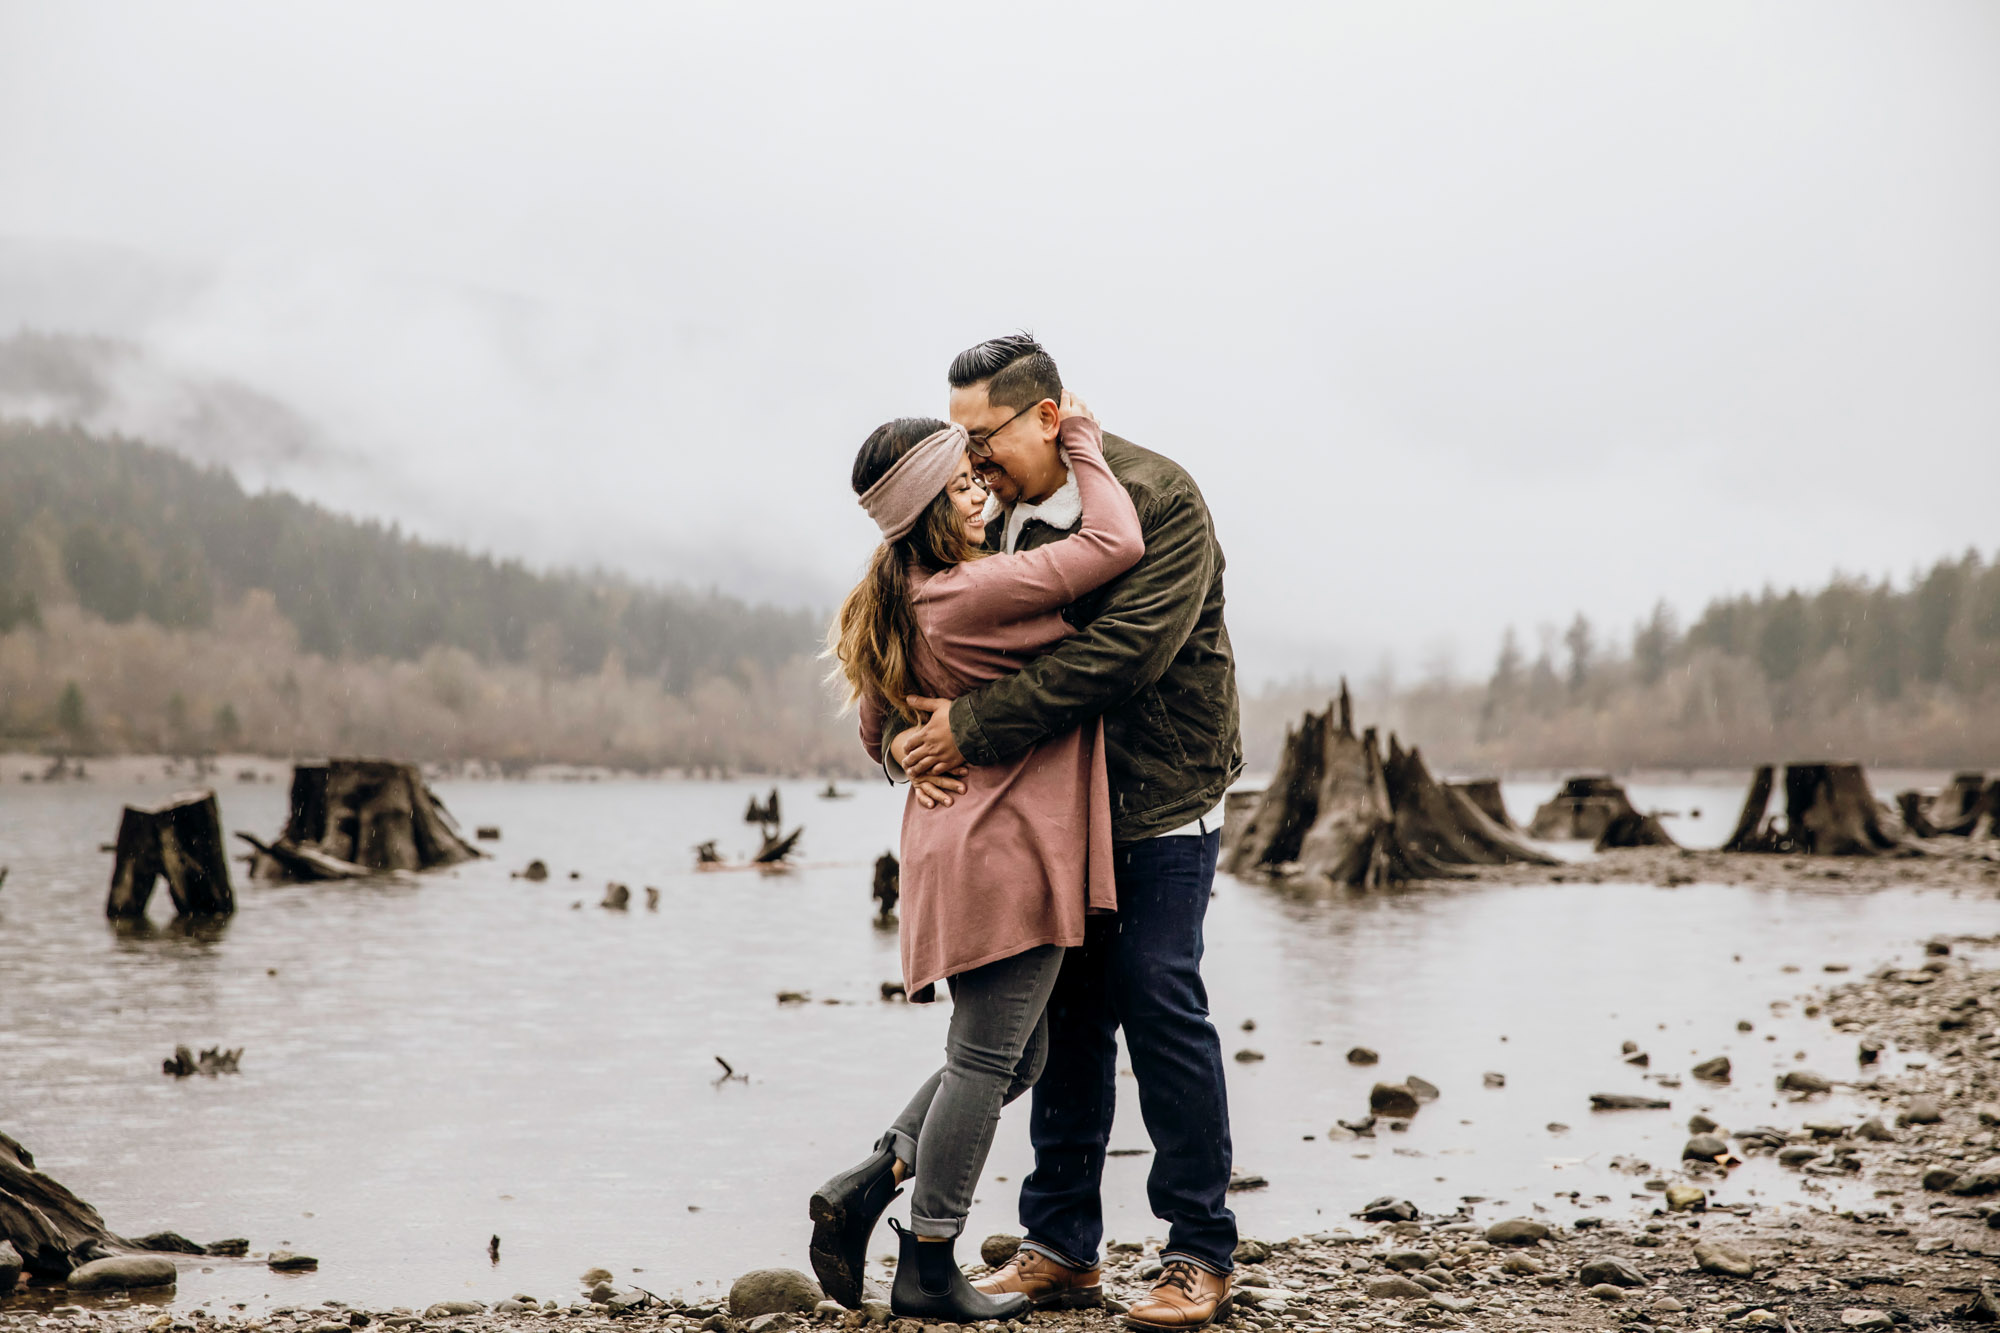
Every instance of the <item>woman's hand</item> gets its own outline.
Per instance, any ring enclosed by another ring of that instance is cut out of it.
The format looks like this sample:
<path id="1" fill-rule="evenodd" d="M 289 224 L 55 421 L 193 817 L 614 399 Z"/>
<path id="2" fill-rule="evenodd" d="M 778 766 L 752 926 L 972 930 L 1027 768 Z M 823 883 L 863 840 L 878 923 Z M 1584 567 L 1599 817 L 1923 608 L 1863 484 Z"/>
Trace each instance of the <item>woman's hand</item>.
<path id="1" fill-rule="evenodd" d="M 1085 401 L 1070 391 L 1064 389 L 1059 405 L 1059 422 L 1075 417 L 1081 417 L 1095 421 L 1096 419 Z"/>
<path id="2" fill-rule="evenodd" d="M 945 776 L 916 778 L 911 781 L 911 788 L 921 808 L 932 809 L 952 806 L 954 793 L 963 793 L 966 785 L 958 779 Z"/>

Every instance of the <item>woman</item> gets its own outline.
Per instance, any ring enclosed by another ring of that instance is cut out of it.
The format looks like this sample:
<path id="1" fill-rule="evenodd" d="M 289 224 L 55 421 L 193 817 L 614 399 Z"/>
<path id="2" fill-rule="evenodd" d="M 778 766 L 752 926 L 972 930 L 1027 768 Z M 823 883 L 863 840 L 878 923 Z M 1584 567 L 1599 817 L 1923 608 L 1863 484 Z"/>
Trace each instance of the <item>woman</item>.
<path id="1" fill-rule="evenodd" d="M 868 1235 L 903 1180 L 914 1180 L 911 1229 L 903 1229 L 891 1304 L 896 1315 L 963 1323 L 1010 1318 L 1028 1308 L 1024 1294 L 989 1296 L 972 1288 L 953 1256 L 1003 1106 L 1032 1085 L 1044 1061 L 1047 1004 L 1066 948 L 1082 945 L 1087 913 L 1114 910 L 1110 807 L 1100 724 L 1093 723 L 1043 743 L 1014 761 L 972 769 L 950 807 L 922 810 L 906 802 L 902 840 L 901 946 L 906 990 L 919 1003 L 944 979 L 955 998 L 943 1068 L 921 1087 L 867 1160 L 828 1181 L 812 1198 L 812 1261 L 830 1297 L 858 1308 Z M 1072 631 L 1058 611 L 1134 566 L 1144 550 L 1133 502 L 1102 459 L 1100 429 L 1080 403 L 1065 394 L 1059 438 L 1078 483 L 1083 515 L 1073 536 L 1029 551 L 981 556 L 972 543 L 979 524 L 953 480 L 969 471 L 964 428 L 926 419 L 898 419 L 872 433 L 856 458 L 851 484 L 884 535 L 867 575 L 846 600 L 831 635 L 831 650 L 860 708 L 862 743 L 879 763 L 888 713 L 913 721 L 909 697 L 947 698 L 1020 667 Z"/>

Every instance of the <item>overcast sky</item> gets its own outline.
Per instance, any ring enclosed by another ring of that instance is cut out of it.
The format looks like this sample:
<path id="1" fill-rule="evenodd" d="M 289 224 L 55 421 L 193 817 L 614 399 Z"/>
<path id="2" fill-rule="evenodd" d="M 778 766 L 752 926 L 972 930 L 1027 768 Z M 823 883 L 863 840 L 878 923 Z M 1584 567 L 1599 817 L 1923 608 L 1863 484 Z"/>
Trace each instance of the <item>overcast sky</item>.
<path id="1" fill-rule="evenodd" d="M 1483 674 L 1504 626 L 1564 621 L 1577 609 L 1624 628 L 1662 595 L 1690 614 L 1712 595 L 1853 572 L 1897 574 L 2000 534 L 2000 6 L 1967 3 L 1147 4 L 113 4 L 0 2 L 0 323 L 135 336 L 175 368 L 241 379 L 293 405 L 351 462 L 279 478 L 332 502 L 491 549 L 828 605 L 860 567 L 873 533 L 845 486 L 854 448 L 884 418 L 943 410 L 943 368 L 962 345 L 1023 326 L 1038 332 L 1109 428 L 1181 460 L 1204 486 L 1228 554 L 1232 626 L 1248 677 L 1442 662 Z"/>

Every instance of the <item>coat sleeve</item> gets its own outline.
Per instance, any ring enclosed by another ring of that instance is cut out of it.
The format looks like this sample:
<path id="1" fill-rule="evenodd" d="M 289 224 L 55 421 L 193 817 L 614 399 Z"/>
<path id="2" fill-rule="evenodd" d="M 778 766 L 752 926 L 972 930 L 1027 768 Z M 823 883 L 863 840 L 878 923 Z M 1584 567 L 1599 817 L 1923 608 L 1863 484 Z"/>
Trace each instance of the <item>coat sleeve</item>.
<path id="1" fill-rule="evenodd" d="M 1073 417 L 1062 422 L 1060 437 L 1077 483 L 1082 512 L 1077 531 L 1066 539 L 1021 552 L 992 554 L 957 567 L 952 572 L 951 615 L 983 628 L 1038 616 L 1065 607 L 1131 569 L 1145 553 L 1145 541 L 1133 499 L 1109 469 L 1102 453 L 1102 429 L 1089 418 Z"/>
<path id="2" fill-rule="evenodd" d="M 999 762 L 1101 715 L 1158 681 L 1193 631 L 1215 574 L 1215 549 L 1208 512 L 1197 494 L 1185 488 L 1149 496 L 1140 514 L 1145 552 L 1136 565 L 1109 587 L 1105 604 L 1093 621 L 1014 674 L 997 679 L 955 700 L 950 712 L 951 731 L 961 752 L 973 765 Z"/>

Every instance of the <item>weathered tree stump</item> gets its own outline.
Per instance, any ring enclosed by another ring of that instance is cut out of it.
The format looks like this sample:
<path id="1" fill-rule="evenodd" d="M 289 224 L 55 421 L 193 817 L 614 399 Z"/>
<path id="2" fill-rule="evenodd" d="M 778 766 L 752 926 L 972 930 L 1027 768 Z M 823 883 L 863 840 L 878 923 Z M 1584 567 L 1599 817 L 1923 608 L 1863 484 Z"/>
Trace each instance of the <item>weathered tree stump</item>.
<path id="1" fill-rule="evenodd" d="M 1428 861 L 1441 865 L 1557 864 L 1556 859 L 1522 842 L 1518 837 L 1497 825 L 1469 798 L 1434 781 L 1416 748 L 1404 752 L 1393 735 L 1384 772 L 1399 844 L 1407 852 L 1420 852 Z"/>
<path id="2" fill-rule="evenodd" d="M 1596 850 L 1644 847 L 1679 847 L 1655 815 L 1640 813 L 1635 809 L 1616 815 L 1595 843 Z"/>
<path id="3" fill-rule="evenodd" d="M 463 837 L 453 819 L 414 765 L 391 760 L 341 758 L 295 767 L 287 826 L 282 837 L 268 845 L 246 837 L 259 851 L 252 874 L 261 879 L 300 881 L 347 878 L 370 872 L 436 869 L 485 856 Z"/>
<path id="4" fill-rule="evenodd" d="M 1271 784 L 1231 829 L 1224 865 L 1233 873 L 1287 872 L 1361 888 L 1409 880 L 1463 877 L 1462 866 L 1519 861 L 1553 863 L 1490 819 L 1471 799 L 1434 781 L 1416 750 L 1405 752 L 1393 737 L 1386 765 L 1373 729 L 1355 734 L 1351 696 L 1344 682 L 1338 700 L 1324 713 L 1307 713 L 1298 728 L 1290 729 Z"/>
<path id="5" fill-rule="evenodd" d="M 1775 850 L 1770 844 L 1772 837 L 1765 817 L 1774 785 L 1775 770 L 1773 765 L 1761 765 L 1756 769 L 1735 829 L 1722 850 L 1729 852 L 1765 852 Z"/>
<path id="6" fill-rule="evenodd" d="M 125 807 L 116 841 L 116 856 L 106 909 L 111 919 L 143 919 L 156 880 L 164 875 L 178 915 L 185 917 L 227 916 L 235 910 L 216 797 L 212 790 L 180 794 L 164 805 L 150 808 Z"/>
<path id="7" fill-rule="evenodd" d="M 109 1231 L 97 1211 L 58 1182 L 34 1168 L 32 1155 L 4 1133 L 0 1133 L 0 1240 L 11 1241 L 29 1275 L 46 1279 L 59 1279 L 81 1264 L 133 1246 Z"/>
<path id="8" fill-rule="evenodd" d="M 1904 844 L 1883 825 L 1883 811 L 1868 785 L 1861 765 L 1853 763 L 1810 762 L 1787 765 L 1784 776 L 1785 812 L 1782 821 L 1766 814 L 1775 785 L 1773 766 L 1758 767 L 1734 833 L 1724 847 L 1724 851 L 1821 855 L 1875 855 L 1903 849 Z M 1910 831 L 1923 836 L 1913 824 Z"/>
<path id="9" fill-rule="evenodd" d="M 1596 840 L 1602 837 L 1613 821 L 1623 815 L 1636 812 L 1623 788 L 1608 775 L 1586 775 L 1569 778 L 1555 796 L 1538 808 L 1527 830 L 1530 837 L 1554 840 Z"/>
<path id="10" fill-rule="evenodd" d="M 1951 783 L 1934 798 L 1926 799 L 1920 791 L 1905 791 L 1897 795 L 1897 806 L 1906 826 L 1914 836 L 1925 838 L 1949 836 L 1970 837 L 2000 799 L 1995 789 L 2000 783 L 1988 783 L 1981 772 L 1962 772 L 1955 775 Z"/>
<path id="11" fill-rule="evenodd" d="M 1496 779 L 1475 779 L 1445 784 L 1448 788 L 1461 794 L 1499 827 L 1510 832 L 1520 832 L 1519 826 L 1513 821 L 1505 805 L 1500 782 Z"/>
<path id="12" fill-rule="evenodd" d="M 878 917 L 886 919 L 895 912 L 900 896 L 900 863 L 892 853 L 885 852 L 875 862 L 871 894 L 878 906 Z"/>
<path id="13" fill-rule="evenodd" d="M 744 822 L 768 826 L 776 826 L 782 823 L 779 790 L 773 787 L 763 803 L 753 794 L 747 805 L 744 818 Z"/>

